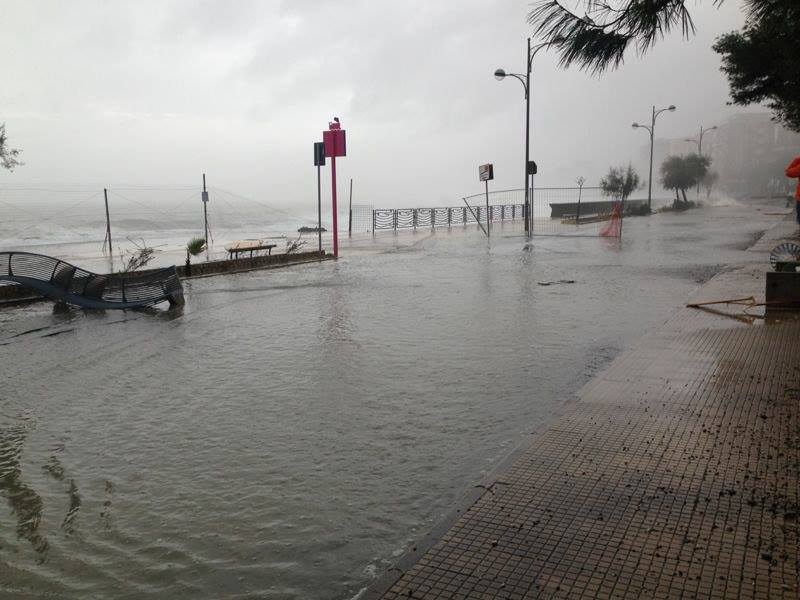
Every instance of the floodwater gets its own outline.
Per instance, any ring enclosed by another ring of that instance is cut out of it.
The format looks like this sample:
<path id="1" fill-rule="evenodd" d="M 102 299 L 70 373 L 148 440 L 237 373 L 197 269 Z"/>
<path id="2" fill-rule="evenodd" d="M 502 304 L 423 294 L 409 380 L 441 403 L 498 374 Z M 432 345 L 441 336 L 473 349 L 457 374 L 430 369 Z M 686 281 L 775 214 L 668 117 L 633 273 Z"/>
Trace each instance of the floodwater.
<path id="1" fill-rule="evenodd" d="M 730 262 L 746 259 L 748 242 L 778 219 L 764 207 L 719 207 L 626 220 L 623 241 L 591 238 L 539 238 L 525 251 L 518 224 L 496 227 L 490 243 L 475 228 L 387 234 L 352 241 L 338 261 L 185 282 L 187 306 L 178 312 L 55 312 L 48 302 L 0 310 L 0 596 L 32 598 L 352 598 L 427 531 L 503 457 L 550 421 L 572 394 L 628 344 L 669 318 L 699 284 Z"/>

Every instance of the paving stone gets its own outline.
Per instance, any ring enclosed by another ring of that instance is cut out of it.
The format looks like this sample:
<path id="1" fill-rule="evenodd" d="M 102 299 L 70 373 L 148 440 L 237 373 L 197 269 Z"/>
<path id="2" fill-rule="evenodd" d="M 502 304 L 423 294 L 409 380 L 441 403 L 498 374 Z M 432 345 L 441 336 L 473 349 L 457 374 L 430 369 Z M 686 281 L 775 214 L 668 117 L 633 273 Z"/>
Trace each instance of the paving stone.
<path id="1" fill-rule="evenodd" d="M 581 391 L 576 402 L 523 452 L 415 564 L 398 578 L 382 598 L 800 598 L 800 555 L 798 533 L 800 482 L 800 320 L 791 315 L 765 318 L 763 310 L 724 306 L 722 315 L 686 308 L 613 362 L 611 366 Z M 716 276 L 698 292 L 702 299 L 764 295 L 754 267 Z"/>

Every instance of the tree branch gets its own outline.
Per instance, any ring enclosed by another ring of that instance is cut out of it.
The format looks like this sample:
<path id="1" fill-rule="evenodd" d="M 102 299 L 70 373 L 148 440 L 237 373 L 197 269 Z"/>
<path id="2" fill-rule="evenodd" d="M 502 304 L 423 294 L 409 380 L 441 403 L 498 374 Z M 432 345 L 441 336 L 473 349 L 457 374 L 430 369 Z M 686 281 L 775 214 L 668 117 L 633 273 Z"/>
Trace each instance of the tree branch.
<path id="1" fill-rule="evenodd" d="M 554 46 L 560 55 L 560 65 L 565 68 L 574 64 L 595 74 L 599 74 L 608 68 L 616 68 L 623 62 L 625 53 L 632 44 L 639 55 L 645 54 L 663 35 L 678 28 L 686 39 L 695 33 L 694 24 L 683 0 L 624 0 L 621 6 L 613 6 L 603 1 L 587 0 L 585 16 L 581 17 L 561 5 L 558 0 L 537 0 L 528 16 L 528 22 L 533 28 L 535 36 Z"/>

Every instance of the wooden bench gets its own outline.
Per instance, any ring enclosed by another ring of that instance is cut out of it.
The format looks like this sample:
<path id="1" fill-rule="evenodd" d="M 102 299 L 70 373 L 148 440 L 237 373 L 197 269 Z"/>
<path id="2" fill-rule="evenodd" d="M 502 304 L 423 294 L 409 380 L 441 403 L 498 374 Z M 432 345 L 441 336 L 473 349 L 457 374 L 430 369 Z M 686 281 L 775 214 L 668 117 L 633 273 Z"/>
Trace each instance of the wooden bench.
<path id="1" fill-rule="evenodd" d="M 271 243 L 267 243 L 262 240 L 240 240 L 225 246 L 225 250 L 228 252 L 231 259 L 238 258 L 240 254 L 249 252 L 251 258 L 255 253 L 266 250 L 270 256 L 271 254 L 271 250 L 277 246 L 277 244 Z"/>

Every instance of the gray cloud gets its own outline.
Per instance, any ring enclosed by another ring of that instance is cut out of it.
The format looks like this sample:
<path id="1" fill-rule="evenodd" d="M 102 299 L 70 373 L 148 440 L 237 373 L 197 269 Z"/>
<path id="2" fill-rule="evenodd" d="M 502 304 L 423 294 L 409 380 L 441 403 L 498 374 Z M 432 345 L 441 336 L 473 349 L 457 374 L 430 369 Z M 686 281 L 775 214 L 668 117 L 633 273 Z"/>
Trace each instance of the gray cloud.
<path id="1" fill-rule="evenodd" d="M 339 115 L 348 131 L 350 156 L 342 162 L 343 176 L 356 179 L 361 201 L 377 204 L 436 204 L 477 190 L 476 164 L 494 161 L 498 187 L 517 187 L 521 183 L 523 108 L 522 87 L 514 81 L 495 82 L 493 69 L 523 70 L 527 3 L 518 1 L 404 2 L 346 0 L 334 3 L 318 0 L 107 3 L 82 1 L 9 3 L 3 7 L 5 34 L 0 42 L 0 67 L 6 75 L 0 94 L 0 120 L 6 121 L 14 145 L 24 148 L 26 165 L 12 174 L 0 173 L 0 183 L 34 181 L 192 183 L 203 170 L 224 186 L 280 204 L 305 203 L 316 188 L 308 151 L 332 115 Z M 644 139 L 629 123 L 647 118 L 650 105 L 676 103 L 680 109 L 659 121 L 659 132 L 670 138 L 691 134 L 699 124 L 715 124 L 736 110 L 726 105 L 727 87 L 710 46 L 717 34 L 737 27 L 743 19 L 735 3 L 725 3 L 719 11 L 705 2 L 693 8 L 699 36 L 688 42 L 672 36 L 642 60 L 632 55 L 623 69 L 596 79 L 578 71 L 559 71 L 552 56 L 540 55 L 535 64 L 533 102 L 533 149 L 542 173 L 537 182 L 548 185 L 570 184 L 581 173 L 594 183 L 609 165 L 638 159 Z"/>

